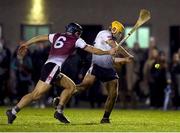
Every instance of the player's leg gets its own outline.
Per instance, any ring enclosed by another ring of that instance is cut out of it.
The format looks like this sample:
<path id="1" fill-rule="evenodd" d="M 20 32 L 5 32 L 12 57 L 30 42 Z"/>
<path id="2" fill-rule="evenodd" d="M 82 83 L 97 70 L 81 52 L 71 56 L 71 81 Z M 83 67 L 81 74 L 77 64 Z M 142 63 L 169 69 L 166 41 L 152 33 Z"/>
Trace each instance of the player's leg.
<path id="1" fill-rule="evenodd" d="M 86 90 L 87 89 L 91 87 L 95 81 L 96 78 L 95 75 L 93 75 L 89 73 L 87 73 L 84 78 L 82 82 L 81 83 L 76 85 L 76 88 L 77 92 Z"/>
<path id="2" fill-rule="evenodd" d="M 54 115 L 55 118 L 64 123 L 70 123 L 66 118 L 63 113 L 63 111 L 64 107 L 69 100 L 72 96 L 74 91 L 75 91 L 76 87 L 75 83 L 68 77 L 64 74 L 60 73 L 59 76 L 59 78 L 56 83 L 57 85 L 62 87 L 63 89 L 62 93 L 61 93 L 59 98 L 56 98 L 56 102 L 58 102 L 55 104 L 58 104 L 56 108 L 56 111 Z"/>
<path id="3" fill-rule="evenodd" d="M 8 123 L 11 124 L 12 124 L 16 117 L 16 114 L 24 107 L 29 104 L 33 101 L 38 99 L 46 92 L 51 88 L 51 85 L 44 82 L 40 80 L 39 80 L 34 90 L 23 97 L 22 98 L 17 105 L 12 108 L 12 109 L 6 111 L 8 112 L 6 112 L 8 119 Z"/>
<path id="4" fill-rule="evenodd" d="M 56 84 L 64 88 L 64 89 L 61 94 L 60 96 L 60 100 L 59 104 L 65 105 L 69 100 L 71 97 L 76 88 L 76 85 L 75 84 L 69 77 L 62 73 L 60 73 L 61 77 L 60 76 L 60 80 L 57 81 Z"/>
<path id="5" fill-rule="evenodd" d="M 35 85 L 35 89 L 30 93 L 26 95 L 21 99 L 17 105 L 19 108 L 20 109 L 32 102 L 32 101 L 40 99 L 43 94 L 48 91 L 51 87 L 51 85 L 44 82 L 40 80 L 39 80 L 36 86 Z"/>
<path id="6" fill-rule="evenodd" d="M 109 118 L 109 117 L 111 113 L 117 98 L 118 94 L 118 79 L 113 79 L 115 80 L 112 80 L 108 82 L 107 81 L 106 87 L 108 92 L 108 96 L 105 104 L 105 110 L 104 115 L 101 121 L 101 123 L 110 123 Z"/>
<path id="7" fill-rule="evenodd" d="M 21 109 L 25 106 L 32 102 L 33 100 L 37 100 L 38 99 L 46 92 L 51 88 L 51 84 L 53 83 L 56 78 L 58 73 L 59 73 L 59 66 L 54 63 L 46 63 L 43 67 L 41 73 L 40 79 L 36 85 L 34 90 L 30 93 L 24 96 L 17 105 L 10 110 L 9 109 L 6 113 L 8 117 L 8 123 L 12 123 L 13 121 L 16 117 L 16 113 L 20 111 L 20 109 Z"/>
<path id="8" fill-rule="evenodd" d="M 90 71 L 88 71 L 83 80 L 80 84 L 77 84 L 75 90 L 74 89 L 73 94 L 83 91 L 91 87 L 94 82 L 96 78 L 94 75 L 90 75 L 92 74 L 88 72 Z M 60 98 L 61 97 L 55 97 L 53 100 L 53 105 L 56 109 L 58 104 L 59 104 Z M 74 82 L 71 80 L 68 81 L 70 82 L 65 83 L 67 84 L 68 83 L 69 85 L 69 83 L 72 84 L 71 81 Z M 67 80 L 69 79 L 65 79 Z"/>

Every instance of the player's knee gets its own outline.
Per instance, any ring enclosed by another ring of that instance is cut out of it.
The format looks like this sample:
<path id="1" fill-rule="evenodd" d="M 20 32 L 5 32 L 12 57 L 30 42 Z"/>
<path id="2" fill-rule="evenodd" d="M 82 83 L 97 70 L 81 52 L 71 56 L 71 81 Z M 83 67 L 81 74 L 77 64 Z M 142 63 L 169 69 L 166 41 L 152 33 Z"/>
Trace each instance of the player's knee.
<path id="1" fill-rule="evenodd" d="M 70 84 L 65 87 L 63 88 L 67 90 L 68 90 L 69 95 L 70 94 L 73 94 L 76 90 L 76 86 L 74 84 Z"/>
<path id="2" fill-rule="evenodd" d="M 69 87 L 69 93 L 73 94 L 76 90 L 76 86 L 74 85 L 73 85 Z"/>

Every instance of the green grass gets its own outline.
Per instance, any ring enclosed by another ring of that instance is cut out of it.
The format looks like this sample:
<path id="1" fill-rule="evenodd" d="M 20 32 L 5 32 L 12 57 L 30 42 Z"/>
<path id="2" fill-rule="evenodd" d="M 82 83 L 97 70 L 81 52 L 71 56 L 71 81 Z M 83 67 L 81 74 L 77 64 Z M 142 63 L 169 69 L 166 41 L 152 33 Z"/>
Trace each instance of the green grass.
<path id="1" fill-rule="evenodd" d="M 6 107 L 0 107 L 0 132 L 7 131 L 47 131 L 45 132 L 52 131 L 64 132 L 67 131 L 71 132 L 75 131 L 78 132 L 83 131 L 81 132 L 87 131 L 85 132 L 102 131 L 144 131 L 176 131 L 176 132 L 180 131 L 180 111 L 166 111 L 168 112 L 153 110 L 117 110 L 119 109 L 114 110 L 111 116 L 111 124 L 98 124 L 103 114 L 103 109 L 66 109 L 65 112 L 66 116 L 71 120 L 71 124 L 63 124 L 59 122 L 53 118 L 54 110 L 53 108 L 39 109 L 30 108 L 26 108 L 19 113 L 17 118 L 12 125 L 7 125 L 7 119 L 5 113 Z"/>

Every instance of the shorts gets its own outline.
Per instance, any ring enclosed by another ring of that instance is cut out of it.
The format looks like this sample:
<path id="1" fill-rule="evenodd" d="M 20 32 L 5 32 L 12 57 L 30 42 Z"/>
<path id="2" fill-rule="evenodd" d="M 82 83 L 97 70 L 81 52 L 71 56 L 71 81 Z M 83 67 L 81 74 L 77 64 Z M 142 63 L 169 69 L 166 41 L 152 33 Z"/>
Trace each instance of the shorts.
<path id="1" fill-rule="evenodd" d="M 57 64 L 50 62 L 46 64 L 44 64 L 44 65 L 41 72 L 40 80 L 48 84 L 52 84 L 51 85 L 57 80 L 58 76 L 58 75 L 60 72 L 60 68 Z"/>
<path id="2" fill-rule="evenodd" d="M 110 81 L 115 79 L 119 79 L 119 78 L 116 72 L 113 68 L 104 68 L 99 66 L 95 64 L 93 64 L 88 71 L 88 73 L 90 73 L 92 75 L 96 76 L 96 78 L 103 82 L 105 82 Z"/>

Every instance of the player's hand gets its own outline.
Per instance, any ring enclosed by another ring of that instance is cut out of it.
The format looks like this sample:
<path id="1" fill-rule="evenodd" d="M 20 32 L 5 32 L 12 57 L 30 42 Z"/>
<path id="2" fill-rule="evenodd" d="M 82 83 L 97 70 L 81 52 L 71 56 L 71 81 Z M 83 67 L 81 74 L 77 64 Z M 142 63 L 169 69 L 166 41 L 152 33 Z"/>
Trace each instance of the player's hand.
<path id="1" fill-rule="evenodd" d="M 130 59 L 134 59 L 134 56 L 132 55 L 129 56 Z"/>
<path id="2" fill-rule="evenodd" d="M 131 56 L 127 57 L 130 62 L 134 61 L 134 56 L 133 55 L 129 55 Z"/>
<path id="3" fill-rule="evenodd" d="M 126 63 L 128 63 L 132 62 L 132 59 L 134 59 L 130 57 L 126 57 L 125 60 Z"/>
<path id="4" fill-rule="evenodd" d="M 29 47 L 25 44 L 21 44 L 19 48 L 18 49 L 17 55 L 22 58 L 26 55 L 28 48 Z"/>
<path id="5" fill-rule="evenodd" d="M 111 48 L 113 49 L 109 50 L 109 54 L 112 55 L 112 56 L 116 54 L 117 50 L 117 48 Z"/>

